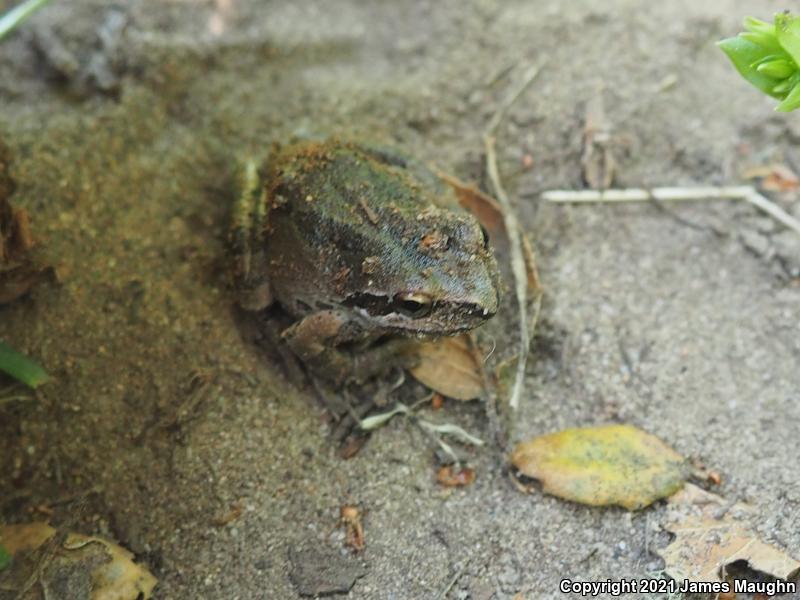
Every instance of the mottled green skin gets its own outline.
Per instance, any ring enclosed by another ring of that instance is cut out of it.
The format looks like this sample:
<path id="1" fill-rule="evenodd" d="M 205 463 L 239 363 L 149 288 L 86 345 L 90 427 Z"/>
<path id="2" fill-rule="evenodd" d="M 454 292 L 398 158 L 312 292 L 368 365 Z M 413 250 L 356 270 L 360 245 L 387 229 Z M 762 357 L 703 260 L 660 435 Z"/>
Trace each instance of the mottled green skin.
<path id="1" fill-rule="evenodd" d="M 450 335 L 476 327 L 495 314 L 498 304 L 498 267 L 476 218 L 460 210 L 449 192 L 429 170 L 396 154 L 336 140 L 293 144 L 275 149 L 260 175 L 251 162 L 247 164 L 243 195 L 234 210 L 232 238 L 235 277 L 241 307 L 257 311 L 275 302 L 297 320 L 280 335 L 310 370 L 337 385 L 349 381 L 364 381 L 394 366 L 409 366 L 415 359 L 410 338 Z"/>

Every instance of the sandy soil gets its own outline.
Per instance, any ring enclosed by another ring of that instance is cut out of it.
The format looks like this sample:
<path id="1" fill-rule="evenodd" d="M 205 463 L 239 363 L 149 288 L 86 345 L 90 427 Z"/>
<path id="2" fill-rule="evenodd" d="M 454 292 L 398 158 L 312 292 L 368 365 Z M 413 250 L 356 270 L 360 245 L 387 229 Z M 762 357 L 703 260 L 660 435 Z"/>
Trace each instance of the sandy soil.
<path id="1" fill-rule="evenodd" d="M 721 495 L 756 505 L 762 536 L 800 557 L 800 488 L 796 466 L 800 433 L 800 243 L 751 207 L 723 202 L 680 206 L 673 215 L 651 206 L 557 207 L 537 201 L 542 189 L 580 187 L 582 107 L 601 87 L 615 135 L 620 185 L 735 184 L 746 165 L 797 161 L 798 116 L 772 114 L 772 103 L 739 80 L 713 42 L 737 31 L 743 12 L 767 17 L 784 6 L 774 2 L 632 2 L 458 0 L 374 2 L 360 0 L 276 2 L 246 0 L 130 2 L 117 14 L 100 0 L 74 0 L 49 6 L 0 46 L 0 134 L 15 155 L 16 203 L 30 210 L 43 257 L 57 265 L 62 283 L 41 285 L 25 299 L 0 310 L 0 337 L 40 360 L 55 377 L 33 400 L 0 405 L 0 517 L 7 522 L 28 521 L 32 506 L 52 505 L 54 523 L 111 536 L 133 551 L 161 579 L 157 598 L 286 599 L 297 597 L 289 577 L 291 553 L 312 546 L 341 548 L 342 532 L 335 528 L 340 505 L 351 502 L 364 508 L 367 548 L 357 561 L 367 569 L 348 597 L 355 599 L 433 598 L 459 572 L 448 599 L 557 598 L 559 580 L 640 577 L 664 567 L 653 551 L 669 540 L 653 526 L 664 506 L 635 513 L 585 508 L 539 494 L 524 496 L 507 481 L 504 456 L 490 450 L 475 453 L 476 484 L 451 492 L 436 486 L 430 440 L 402 420 L 393 421 L 350 462 L 337 458 L 316 399 L 298 392 L 237 332 L 227 280 L 224 239 L 234 160 L 298 131 L 339 132 L 389 141 L 466 179 L 481 181 L 481 132 L 520 72 L 546 58 L 541 76 L 513 107 L 499 132 L 500 168 L 535 244 L 546 293 L 543 317 L 515 439 L 572 426 L 609 422 L 635 423 L 722 474 Z M 449 402 L 440 417 L 486 436 L 487 426 L 480 405 Z M 56 40 L 78 63 L 77 71 L 45 65 L 41 49 Z M 120 16 L 127 26 L 119 43 L 100 47 L 96 31 Z M 99 88 L 80 74 L 97 59 L 112 82 Z M 242 514 L 226 525 L 218 524 L 238 505 Z M 778 200 L 800 216 L 793 196 Z M 533 168 L 522 169 L 523 155 L 532 155 Z"/>

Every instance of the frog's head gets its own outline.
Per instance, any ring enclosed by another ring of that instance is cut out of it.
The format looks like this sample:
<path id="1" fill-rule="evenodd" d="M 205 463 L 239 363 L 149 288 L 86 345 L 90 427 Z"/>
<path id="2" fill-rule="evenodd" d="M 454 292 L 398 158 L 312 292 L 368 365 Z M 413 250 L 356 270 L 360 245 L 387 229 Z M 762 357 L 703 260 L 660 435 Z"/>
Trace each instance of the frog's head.
<path id="1" fill-rule="evenodd" d="M 422 336 L 450 335 L 477 327 L 497 313 L 499 279 L 497 265 L 489 244 L 488 235 L 472 215 L 430 206 L 416 215 L 412 220 L 400 214 L 392 229 L 395 234 L 386 237 L 379 253 L 365 258 L 361 266 L 365 278 L 360 293 L 349 296 L 347 303 L 377 326 L 408 335 L 418 334 Z"/>

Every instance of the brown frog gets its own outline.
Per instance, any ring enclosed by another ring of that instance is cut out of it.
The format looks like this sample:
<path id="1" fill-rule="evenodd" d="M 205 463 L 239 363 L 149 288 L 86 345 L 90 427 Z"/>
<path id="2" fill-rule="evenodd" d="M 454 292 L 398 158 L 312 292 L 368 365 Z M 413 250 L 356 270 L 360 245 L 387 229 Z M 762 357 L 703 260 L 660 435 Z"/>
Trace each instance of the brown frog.
<path id="1" fill-rule="evenodd" d="M 232 235 L 236 285 L 241 306 L 249 310 L 260 310 L 276 302 L 296 321 L 280 334 L 295 354 L 316 374 L 336 384 L 365 380 L 395 365 L 407 366 L 412 339 L 451 335 L 477 327 L 495 314 L 498 306 L 498 271 L 486 234 L 473 216 L 458 209 L 437 177 L 419 164 L 394 152 L 334 139 L 322 142 L 303 141 L 276 148 L 259 173 L 253 164 L 246 168 L 244 193 L 235 210 Z"/>

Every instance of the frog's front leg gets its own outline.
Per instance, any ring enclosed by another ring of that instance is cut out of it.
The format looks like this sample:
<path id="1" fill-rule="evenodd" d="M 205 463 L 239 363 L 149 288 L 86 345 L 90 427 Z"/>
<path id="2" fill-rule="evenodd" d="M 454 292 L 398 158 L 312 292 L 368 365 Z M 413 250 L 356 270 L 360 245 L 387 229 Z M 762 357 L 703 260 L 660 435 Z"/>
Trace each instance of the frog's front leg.
<path id="1" fill-rule="evenodd" d="M 309 315 L 285 330 L 282 335 L 292 350 L 313 372 L 337 385 L 350 381 L 362 383 L 372 377 L 388 371 L 392 367 L 410 367 L 416 362 L 416 358 L 411 351 L 416 344 L 413 339 L 403 338 L 392 338 L 366 347 L 357 351 L 342 350 L 342 345 L 368 341 L 370 336 L 353 318 L 351 313 L 339 310 L 324 310 Z"/>

